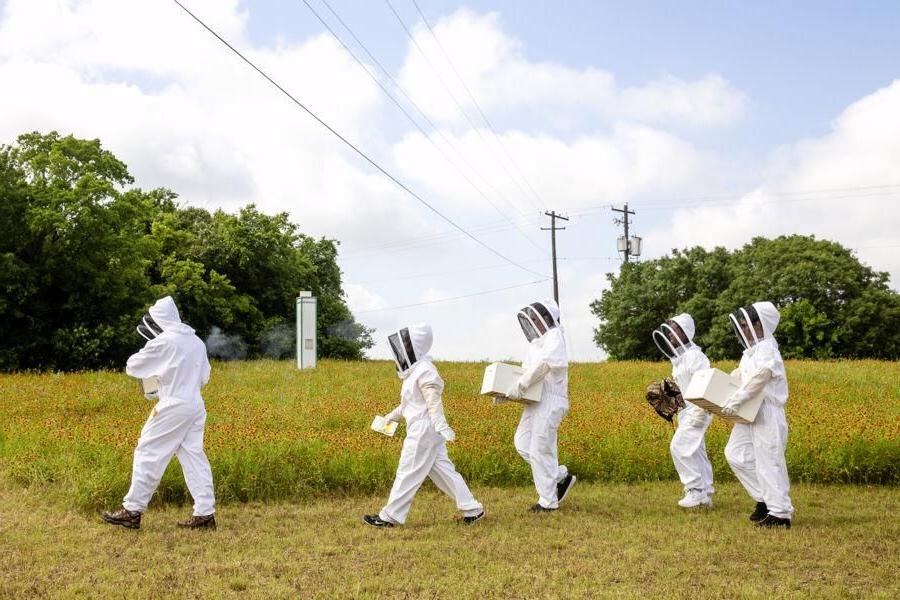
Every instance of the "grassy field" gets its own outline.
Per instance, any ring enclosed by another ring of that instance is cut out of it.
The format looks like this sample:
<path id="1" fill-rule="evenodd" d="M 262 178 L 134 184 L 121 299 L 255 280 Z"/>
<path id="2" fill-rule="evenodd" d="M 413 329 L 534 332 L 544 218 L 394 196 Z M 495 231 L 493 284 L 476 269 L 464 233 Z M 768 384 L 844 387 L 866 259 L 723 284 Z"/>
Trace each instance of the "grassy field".
<path id="1" fill-rule="evenodd" d="M 386 493 L 392 480 L 402 438 L 389 439 L 367 430 L 373 415 L 388 412 L 398 401 L 399 383 L 389 362 L 322 362 L 316 371 L 299 372 L 288 362 L 216 363 L 211 383 L 204 391 L 209 415 L 206 441 L 220 504 Z M 17 485 L 58 492 L 69 504 L 90 510 L 117 504 L 128 487 L 132 450 L 151 406 L 138 393 L 135 381 L 118 372 L 0 375 L 0 474 Z M 900 484 L 900 362 L 787 362 L 790 387 L 788 465 L 794 482 Z M 676 475 L 666 450 L 672 428 L 653 413 L 642 398 L 646 383 L 667 373 L 664 363 L 574 364 L 570 371 L 570 412 L 560 431 L 561 459 L 584 481 L 629 482 L 674 480 Z M 445 399 L 448 417 L 460 438 L 450 446 L 451 457 L 472 485 L 523 486 L 530 484 L 530 471 L 513 449 L 512 438 L 520 410 L 515 404 L 495 407 L 478 394 L 484 364 L 444 363 L 438 365 L 447 384 Z M 717 420 L 708 435 L 709 450 L 719 481 L 733 480 L 722 453 L 730 428 Z M 177 463 L 173 462 L 161 485 L 155 502 L 182 503 L 189 499 Z"/>
<path id="2" fill-rule="evenodd" d="M 469 527 L 455 523 L 452 503 L 427 485 L 416 499 L 406 527 L 378 531 L 359 522 L 360 514 L 379 508 L 384 497 L 346 497 L 291 504 L 269 503 L 230 504 L 218 510 L 219 528 L 216 532 L 179 532 L 174 526 L 189 510 L 171 505 L 148 510 L 141 531 L 129 531 L 102 524 L 98 516 L 70 507 L 67 496 L 0 484 L 0 597 L 125 598 L 217 598 L 221 597 L 286 598 L 719 598 L 897 598 L 900 545 L 900 488 L 801 484 L 792 489 L 797 513 L 792 531 L 759 531 L 745 519 L 753 505 L 737 484 L 720 484 L 712 511 L 686 512 L 674 506 L 681 490 L 676 482 L 633 484 L 578 484 L 557 514 L 536 516 L 523 511 L 534 499 L 531 488 L 475 488 L 486 509 L 486 520 Z"/>

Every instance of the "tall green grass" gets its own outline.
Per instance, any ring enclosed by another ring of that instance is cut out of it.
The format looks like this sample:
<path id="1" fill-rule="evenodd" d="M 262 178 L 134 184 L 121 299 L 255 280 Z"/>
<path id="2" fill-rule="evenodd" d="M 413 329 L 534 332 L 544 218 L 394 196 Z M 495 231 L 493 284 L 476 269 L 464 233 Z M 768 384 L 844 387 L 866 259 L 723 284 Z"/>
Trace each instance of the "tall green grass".
<path id="1" fill-rule="evenodd" d="M 219 502 L 304 499 L 321 495 L 386 493 L 394 477 L 403 431 L 393 440 L 367 430 L 373 415 L 387 412 L 398 403 L 399 383 L 389 363 L 323 361 L 315 371 L 300 372 L 289 362 L 258 361 L 215 364 L 212 383 L 204 390 L 209 415 L 206 442 Z M 135 382 L 119 372 L 0 375 L 0 472 L 23 486 L 53 486 L 84 509 L 115 505 L 129 485 L 133 447 L 151 406 L 138 393 Z M 791 395 L 787 408 L 790 433 L 786 458 L 793 481 L 900 485 L 900 366 L 894 362 L 791 362 L 787 365 Z M 645 385 L 669 371 L 663 363 L 622 362 L 573 365 L 570 371 L 570 412 L 560 428 L 560 457 L 582 480 L 628 482 L 678 479 L 667 451 L 673 427 L 657 417 L 642 399 Z M 445 404 L 449 419 L 460 438 L 450 446 L 450 455 L 470 484 L 498 486 L 531 485 L 530 470 L 513 449 L 512 440 L 520 411 L 517 405 L 494 406 L 478 394 L 484 363 L 438 363 L 446 383 Z M 722 453 L 731 427 L 717 419 L 707 434 L 707 446 L 718 479 L 733 479 Z M 190 502 L 176 459 L 171 462 L 154 501 L 176 503 Z"/>

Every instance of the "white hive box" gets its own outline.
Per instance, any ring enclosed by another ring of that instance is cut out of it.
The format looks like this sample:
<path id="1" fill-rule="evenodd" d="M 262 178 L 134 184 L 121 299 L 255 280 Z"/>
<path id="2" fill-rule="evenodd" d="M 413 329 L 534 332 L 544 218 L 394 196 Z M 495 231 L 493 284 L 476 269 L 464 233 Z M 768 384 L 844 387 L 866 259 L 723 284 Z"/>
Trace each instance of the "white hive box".
<path id="1" fill-rule="evenodd" d="M 722 407 L 731 395 L 740 388 L 740 380 L 718 369 L 712 368 L 697 371 L 693 376 L 688 386 L 682 393 L 684 400 L 696 405 L 732 423 L 750 424 L 754 421 L 762 403 L 764 394 L 763 392 L 743 404 L 740 408 L 736 416 L 727 416 L 722 413 Z"/>
<path id="2" fill-rule="evenodd" d="M 498 362 L 490 364 L 486 367 L 482 384 L 481 394 L 503 399 L 507 399 L 506 394 L 511 387 L 517 382 L 524 372 L 522 368 L 507 364 Z M 528 404 L 540 401 L 543 386 L 543 382 L 539 381 L 525 391 L 521 400 L 516 401 Z"/>

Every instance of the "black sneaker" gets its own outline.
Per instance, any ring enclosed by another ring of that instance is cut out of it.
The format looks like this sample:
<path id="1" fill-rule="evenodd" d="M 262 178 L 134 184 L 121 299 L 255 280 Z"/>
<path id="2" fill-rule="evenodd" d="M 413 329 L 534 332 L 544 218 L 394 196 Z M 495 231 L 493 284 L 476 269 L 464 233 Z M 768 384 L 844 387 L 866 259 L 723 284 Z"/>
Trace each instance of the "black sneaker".
<path id="1" fill-rule="evenodd" d="M 484 518 L 486 512 L 482 511 L 478 514 L 473 516 L 467 516 L 462 518 L 462 523 L 468 525 L 476 522 Z"/>
<path id="2" fill-rule="evenodd" d="M 765 528 L 775 528 L 782 527 L 786 529 L 791 529 L 791 519 L 780 518 L 769 514 L 764 517 L 763 519 L 756 523 L 756 527 Z"/>
<path id="3" fill-rule="evenodd" d="M 566 497 L 569 492 L 574 486 L 577 480 L 576 476 L 569 474 L 557 484 L 557 494 L 558 502 L 561 503 Z"/>
<path id="4" fill-rule="evenodd" d="M 752 522 L 756 523 L 762 521 L 768 514 L 768 508 L 765 502 L 757 502 L 756 507 L 754 511 L 749 518 Z"/>
<path id="5" fill-rule="evenodd" d="M 132 529 L 140 529 L 142 512 L 132 511 L 122 508 L 114 512 L 103 511 L 102 516 L 103 520 L 110 524 L 117 525 Z"/>
<path id="6" fill-rule="evenodd" d="M 544 507 L 538 503 L 529 508 L 529 512 L 536 513 L 543 513 L 554 512 L 558 509 L 554 508 L 550 508 Z"/>
<path id="7" fill-rule="evenodd" d="M 394 524 L 390 522 L 381 519 L 379 515 L 375 514 L 376 515 L 364 515 L 363 522 L 374 527 L 383 528 L 390 528 L 394 527 Z"/>

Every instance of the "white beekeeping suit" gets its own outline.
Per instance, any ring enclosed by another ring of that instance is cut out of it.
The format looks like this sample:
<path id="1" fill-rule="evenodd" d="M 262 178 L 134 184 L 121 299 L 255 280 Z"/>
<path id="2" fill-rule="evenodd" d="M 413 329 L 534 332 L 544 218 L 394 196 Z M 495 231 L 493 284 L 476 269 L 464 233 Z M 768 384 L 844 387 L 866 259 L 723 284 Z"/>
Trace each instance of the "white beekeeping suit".
<path id="1" fill-rule="evenodd" d="M 684 490 L 685 494 L 678 504 L 683 507 L 712 506 L 710 495 L 714 492 L 712 466 L 707 454 L 705 443 L 705 434 L 712 420 L 712 414 L 688 401 L 685 407 L 678 412 L 677 428 L 670 444 L 670 452 Z M 693 318 L 688 313 L 683 313 L 668 320 L 653 332 L 652 336 L 656 344 L 672 363 L 672 376 L 679 388 L 683 393 L 696 371 L 710 368 L 709 361 L 701 348 L 693 343 L 695 328 Z"/>
<path id="2" fill-rule="evenodd" d="M 138 328 L 141 335 L 150 338 L 142 349 L 127 360 L 126 371 L 128 375 L 139 378 L 157 377 L 159 386 L 159 400 L 143 428 L 135 451 L 131 485 L 123 503 L 125 510 L 139 513 L 145 510 L 171 458 L 177 456 L 189 490 L 194 500 L 193 516 L 206 517 L 214 513 L 214 496 L 211 469 L 203 448 L 206 411 L 200 389 L 208 382 L 211 370 L 204 343 L 196 336 L 193 329 L 182 323 L 173 299 L 167 296 L 157 301 L 149 310 L 149 314 Z"/>
<path id="3" fill-rule="evenodd" d="M 772 302 L 758 302 L 749 307 L 740 309 L 730 316 L 735 332 L 745 349 L 738 370 L 742 387 L 731 396 L 723 408 L 723 412 L 733 415 L 742 403 L 756 396 L 762 390 L 764 399 L 753 424 L 735 424 L 725 450 L 725 455 L 732 469 L 747 491 L 757 502 L 757 509 L 751 517 L 760 526 L 789 526 L 793 511 L 789 493 L 789 480 L 785 457 L 788 432 L 784 408 L 788 398 L 788 390 L 785 367 L 774 334 L 781 316 Z"/>
<path id="4" fill-rule="evenodd" d="M 468 524 L 483 517 L 483 507 L 474 497 L 447 454 L 446 442 L 455 440 L 455 434 L 446 420 L 442 403 L 443 382 L 428 353 L 434 340 L 430 325 L 421 324 L 400 330 L 388 338 L 399 376 L 402 380 L 400 405 L 385 417 L 389 421 L 398 421 L 402 417 L 406 422 L 406 434 L 394 483 L 387 503 L 378 515 L 366 515 L 364 521 L 374 526 L 391 526 L 405 522 L 415 494 L 426 478 L 430 478 L 439 489 L 453 499 Z"/>
<path id="5" fill-rule="evenodd" d="M 514 439 L 515 446 L 518 452 L 531 467 L 535 487 L 538 494 L 538 503 L 530 509 L 535 512 L 556 510 L 576 480 L 558 460 L 557 435 L 558 429 L 569 408 L 568 397 L 568 356 L 563 328 L 560 324 L 559 306 L 552 299 L 529 304 L 518 312 L 518 320 L 529 343 L 527 354 L 522 366 L 524 373 L 507 395 L 514 399 L 521 398 L 524 391 L 539 381 L 543 381 L 541 401 L 525 405 Z"/>

